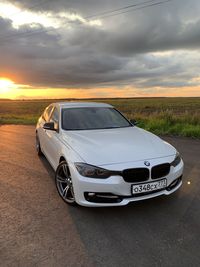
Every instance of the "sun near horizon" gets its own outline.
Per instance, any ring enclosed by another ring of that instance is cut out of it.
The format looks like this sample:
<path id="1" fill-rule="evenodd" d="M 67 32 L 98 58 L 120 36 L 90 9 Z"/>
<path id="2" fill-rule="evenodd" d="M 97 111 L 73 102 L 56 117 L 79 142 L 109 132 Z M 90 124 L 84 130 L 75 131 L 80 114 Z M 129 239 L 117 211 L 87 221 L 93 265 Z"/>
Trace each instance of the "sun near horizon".
<path id="1" fill-rule="evenodd" d="M 13 81 L 7 78 L 1 77 L 0 80 L 0 94 L 8 94 L 10 91 L 12 87 L 12 86 L 14 83 Z"/>

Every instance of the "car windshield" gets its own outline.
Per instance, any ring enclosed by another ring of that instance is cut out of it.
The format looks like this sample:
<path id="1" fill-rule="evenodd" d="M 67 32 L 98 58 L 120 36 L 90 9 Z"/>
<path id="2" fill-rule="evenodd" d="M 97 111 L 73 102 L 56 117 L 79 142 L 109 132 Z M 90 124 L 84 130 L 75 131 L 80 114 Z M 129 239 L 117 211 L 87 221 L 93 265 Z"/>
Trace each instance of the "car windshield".
<path id="1" fill-rule="evenodd" d="M 81 108 L 83 107 L 79 108 L 67 108 L 62 110 L 62 128 L 65 130 L 82 130 L 103 129 L 127 127 L 133 126 L 131 125 L 129 121 L 122 116 L 120 112 L 119 112 L 113 108 L 99 107 L 87 107 Z"/>

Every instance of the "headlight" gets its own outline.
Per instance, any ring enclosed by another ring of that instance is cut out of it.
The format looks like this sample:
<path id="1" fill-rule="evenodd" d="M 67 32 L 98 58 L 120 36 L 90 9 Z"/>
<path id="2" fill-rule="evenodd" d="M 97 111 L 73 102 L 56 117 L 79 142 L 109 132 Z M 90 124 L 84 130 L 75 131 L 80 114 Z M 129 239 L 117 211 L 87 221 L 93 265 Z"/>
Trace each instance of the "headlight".
<path id="1" fill-rule="evenodd" d="M 94 178 L 104 179 L 110 177 L 113 173 L 113 172 L 108 170 L 91 165 L 84 163 L 75 163 L 75 166 L 79 173 L 80 174 L 85 177 Z"/>
<path id="2" fill-rule="evenodd" d="M 181 162 L 181 158 L 179 152 L 176 152 L 176 154 L 175 158 L 173 162 L 171 162 L 171 165 L 175 167 Z"/>

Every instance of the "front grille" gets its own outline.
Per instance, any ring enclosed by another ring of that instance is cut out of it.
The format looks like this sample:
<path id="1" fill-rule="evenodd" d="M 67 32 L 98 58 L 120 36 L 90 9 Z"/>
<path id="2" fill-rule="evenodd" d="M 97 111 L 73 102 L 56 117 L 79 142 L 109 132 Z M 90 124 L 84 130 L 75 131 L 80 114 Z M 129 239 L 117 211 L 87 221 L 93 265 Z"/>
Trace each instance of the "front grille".
<path id="1" fill-rule="evenodd" d="M 137 182 L 141 182 L 145 181 L 149 179 L 149 169 L 145 168 L 135 168 L 133 169 L 127 169 L 123 170 L 122 175 L 125 181 L 128 182 L 133 183 Z"/>
<path id="2" fill-rule="evenodd" d="M 156 179 L 161 178 L 169 174 L 170 170 L 170 164 L 168 163 L 164 163 L 166 164 L 162 164 L 152 167 L 151 172 L 151 177 L 152 179 Z"/>

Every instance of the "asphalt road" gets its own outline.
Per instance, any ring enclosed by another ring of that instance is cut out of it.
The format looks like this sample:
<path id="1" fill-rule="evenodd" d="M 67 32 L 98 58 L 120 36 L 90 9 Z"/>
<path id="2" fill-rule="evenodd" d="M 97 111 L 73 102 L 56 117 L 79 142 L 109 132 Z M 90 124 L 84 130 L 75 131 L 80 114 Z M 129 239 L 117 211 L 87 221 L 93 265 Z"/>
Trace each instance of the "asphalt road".
<path id="1" fill-rule="evenodd" d="M 167 266 L 196 267 L 200 265 L 200 141 L 183 138 L 165 138 L 181 152 L 185 162 L 184 183 L 180 190 L 172 195 L 134 203 L 124 207 L 110 208 L 96 208 L 70 207 L 61 200 L 56 191 L 53 171 L 45 158 L 41 159 L 36 155 L 34 144 L 34 126 L 0 126 L 0 266 L 65 266 L 69 267 L 90 266 L 113 266 L 117 267 L 130 266 Z"/>

